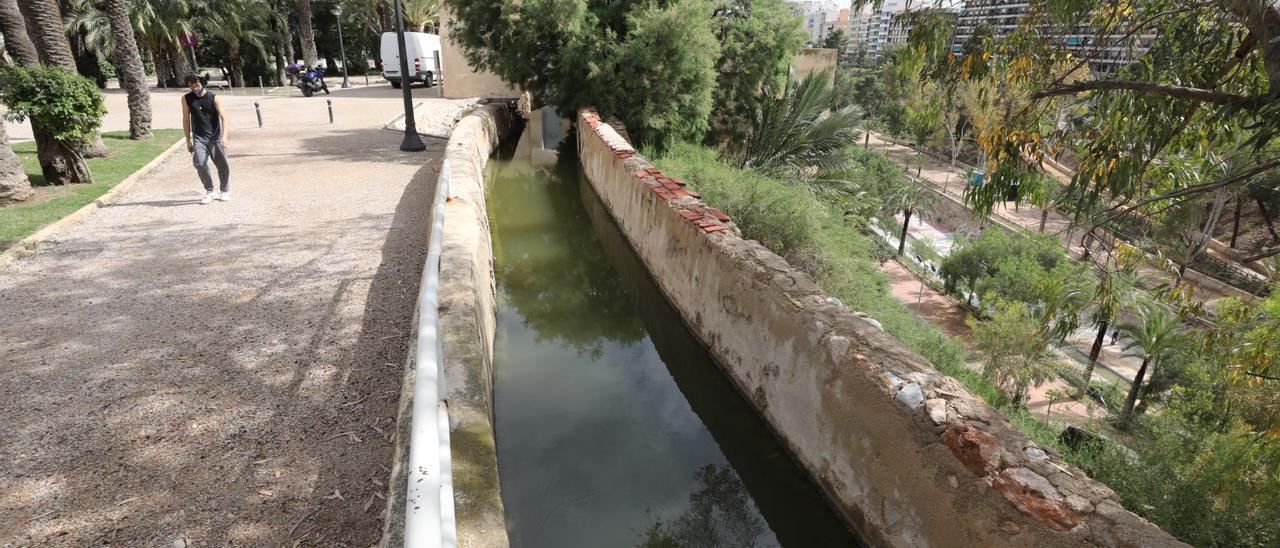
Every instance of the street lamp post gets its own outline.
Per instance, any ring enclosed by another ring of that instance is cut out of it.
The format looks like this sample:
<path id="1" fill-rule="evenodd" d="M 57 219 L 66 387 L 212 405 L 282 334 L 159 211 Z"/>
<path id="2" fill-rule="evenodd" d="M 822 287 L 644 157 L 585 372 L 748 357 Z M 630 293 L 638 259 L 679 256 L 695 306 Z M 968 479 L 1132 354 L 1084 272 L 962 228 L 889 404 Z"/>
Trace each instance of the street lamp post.
<path id="1" fill-rule="evenodd" d="M 341 4 L 336 4 L 332 7 L 331 11 L 335 16 L 337 23 L 340 40 L 340 52 L 342 60 L 343 80 L 340 88 L 351 88 L 352 86 L 348 78 L 347 64 L 348 62 L 345 53 L 345 48 L 341 18 L 343 10 Z"/>
<path id="2" fill-rule="evenodd" d="M 411 151 L 415 152 L 425 150 L 425 145 L 417 134 L 412 103 L 411 82 L 407 79 L 408 74 L 407 51 L 404 34 L 403 13 L 402 0 L 395 0 L 394 4 L 397 41 L 402 94 L 404 103 L 405 135 L 400 147 L 400 151 Z"/>

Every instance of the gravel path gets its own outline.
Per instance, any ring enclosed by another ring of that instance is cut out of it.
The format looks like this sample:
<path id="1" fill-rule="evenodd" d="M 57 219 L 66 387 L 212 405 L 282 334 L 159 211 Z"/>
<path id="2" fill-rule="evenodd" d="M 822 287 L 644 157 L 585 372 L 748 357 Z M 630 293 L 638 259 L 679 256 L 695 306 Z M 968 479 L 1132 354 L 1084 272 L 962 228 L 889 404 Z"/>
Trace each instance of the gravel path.
<path id="1" fill-rule="evenodd" d="M 399 153 L 401 136 L 381 129 L 400 107 L 398 91 L 333 96 L 339 123 L 328 125 L 323 98 L 271 98 L 268 129 L 255 128 L 251 98 L 230 98 L 233 202 L 198 205 L 199 185 L 186 153 L 175 154 L 121 198 L 36 253 L 0 271 L 0 494 L 0 546 L 172 546 L 177 539 L 191 546 L 371 546 L 379 540 L 393 425 L 416 290 L 428 239 L 426 222 L 443 142 L 429 139 L 427 154 Z M 156 108 L 178 109 L 177 96 L 157 95 Z"/>

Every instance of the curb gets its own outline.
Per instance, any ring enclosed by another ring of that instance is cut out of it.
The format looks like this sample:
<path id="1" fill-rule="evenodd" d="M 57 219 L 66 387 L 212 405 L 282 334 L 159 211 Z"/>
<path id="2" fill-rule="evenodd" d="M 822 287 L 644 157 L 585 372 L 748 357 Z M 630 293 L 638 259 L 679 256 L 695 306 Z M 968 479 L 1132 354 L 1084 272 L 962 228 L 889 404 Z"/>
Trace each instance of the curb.
<path id="1" fill-rule="evenodd" d="M 78 223 L 100 208 L 114 202 L 140 179 L 177 151 L 186 139 L 181 137 L 159 155 L 88 204 L 64 217 L 42 228 L 33 234 L 15 243 L 0 254 L 0 268 L 4 268 L 18 259 L 35 252 L 36 247 L 56 234 Z"/>

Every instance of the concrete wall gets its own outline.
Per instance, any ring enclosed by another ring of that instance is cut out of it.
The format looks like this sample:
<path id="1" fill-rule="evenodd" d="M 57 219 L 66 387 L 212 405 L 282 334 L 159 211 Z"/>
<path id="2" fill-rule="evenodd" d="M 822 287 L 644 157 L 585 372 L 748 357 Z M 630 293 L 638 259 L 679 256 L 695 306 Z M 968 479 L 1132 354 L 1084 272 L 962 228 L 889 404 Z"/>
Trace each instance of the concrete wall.
<path id="1" fill-rule="evenodd" d="M 518 97 L 521 93 L 514 89 L 493 73 L 476 69 L 469 64 L 460 47 L 451 41 L 451 27 L 453 23 L 450 12 L 442 7 L 440 17 L 441 54 L 445 80 L 442 86 L 442 93 L 445 98 L 498 97 Z"/>
<path id="2" fill-rule="evenodd" d="M 453 129 L 444 155 L 450 174 L 446 203 L 438 296 L 438 323 L 444 359 L 444 376 L 451 429 L 450 442 L 458 547 L 502 548 L 508 545 L 499 481 L 492 417 L 492 363 L 495 326 L 493 259 L 488 219 L 485 204 L 485 165 L 501 138 L 517 126 L 514 111 L 505 104 L 493 103 L 466 114 Z M 397 547 L 402 545 L 407 454 L 413 390 L 412 375 L 406 375 L 397 427 L 393 473 L 390 480 L 383 546 Z M 415 369 L 409 362 L 406 373 Z"/>
<path id="3" fill-rule="evenodd" d="M 592 110 L 578 113 L 578 143 L 583 171 L 664 293 L 696 334 L 852 526 L 873 545 L 924 547 L 981 546 L 1176 546 L 1180 542 L 1120 506 L 1114 492 L 1024 437 L 1006 419 L 856 312 L 827 302 L 827 297 L 809 278 L 757 243 L 741 239 L 726 226 L 727 217 L 657 171 Z"/>

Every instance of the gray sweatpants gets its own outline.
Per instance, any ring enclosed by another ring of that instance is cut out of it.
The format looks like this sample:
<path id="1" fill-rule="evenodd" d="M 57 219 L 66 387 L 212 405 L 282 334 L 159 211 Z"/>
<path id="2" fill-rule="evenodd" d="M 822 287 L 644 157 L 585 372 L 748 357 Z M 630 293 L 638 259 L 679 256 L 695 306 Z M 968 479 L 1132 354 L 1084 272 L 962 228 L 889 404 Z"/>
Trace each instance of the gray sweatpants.
<path id="1" fill-rule="evenodd" d="M 225 152 L 219 144 L 220 137 L 215 136 L 210 138 L 200 137 L 194 137 L 193 164 L 206 191 L 213 191 L 212 175 L 208 163 L 211 158 L 218 172 L 221 192 L 229 192 L 229 166 Z"/>

